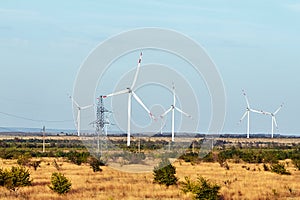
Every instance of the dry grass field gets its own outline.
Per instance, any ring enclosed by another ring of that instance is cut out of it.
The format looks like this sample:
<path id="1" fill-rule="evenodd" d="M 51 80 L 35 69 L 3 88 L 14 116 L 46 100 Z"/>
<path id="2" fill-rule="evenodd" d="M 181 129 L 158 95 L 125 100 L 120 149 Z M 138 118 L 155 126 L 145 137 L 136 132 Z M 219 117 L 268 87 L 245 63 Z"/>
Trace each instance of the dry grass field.
<path id="1" fill-rule="evenodd" d="M 0 187 L 0 199 L 7 200 L 26 199 L 31 200 L 88 199 L 101 199 L 106 200 L 113 199 L 117 200 L 122 199 L 130 200 L 151 199 L 178 199 L 183 200 L 188 199 L 192 199 L 192 195 L 184 194 L 180 191 L 180 186 L 171 186 L 168 188 L 153 183 L 153 178 L 152 173 L 127 173 L 116 170 L 109 167 L 102 167 L 103 171 L 94 173 L 88 164 L 79 166 L 60 159 L 56 162 L 61 165 L 61 172 L 72 181 L 72 189 L 68 194 L 60 196 L 49 189 L 50 179 L 52 172 L 57 172 L 56 168 L 52 164 L 54 158 L 44 158 L 40 168 L 35 171 L 31 168 L 31 176 L 33 180 L 33 185 L 28 187 L 20 188 L 16 193 L 8 191 L 6 188 Z M 287 169 L 293 174 L 289 176 L 277 174 L 263 171 L 263 164 L 253 164 L 241 163 L 239 164 L 229 163 L 230 169 L 226 170 L 217 163 L 201 163 L 197 165 L 177 161 L 173 163 L 177 169 L 177 176 L 182 182 L 185 176 L 189 176 L 193 179 L 200 175 L 222 186 L 221 193 L 225 199 L 286 199 L 300 199 L 300 172 L 295 169 L 291 162 L 287 160 Z M 0 167 L 5 168 L 16 165 L 16 160 L 0 160 Z"/>

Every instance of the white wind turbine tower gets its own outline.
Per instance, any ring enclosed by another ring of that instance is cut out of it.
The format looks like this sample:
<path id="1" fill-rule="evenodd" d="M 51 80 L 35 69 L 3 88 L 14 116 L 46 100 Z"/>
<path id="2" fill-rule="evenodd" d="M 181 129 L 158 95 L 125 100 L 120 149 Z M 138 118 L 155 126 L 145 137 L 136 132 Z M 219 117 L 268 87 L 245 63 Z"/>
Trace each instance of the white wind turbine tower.
<path id="1" fill-rule="evenodd" d="M 176 106 L 176 100 L 175 87 L 173 82 L 173 88 L 172 86 L 173 94 L 173 103 L 169 109 L 159 117 L 163 118 L 166 115 L 171 111 L 172 111 L 172 142 L 174 142 L 174 134 L 175 118 L 175 110 L 176 110 L 181 113 L 185 115 L 186 116 L 191 118 L 191 116 L 183 111 L 177 107 Z"/>
<path id="2" fill-rule="evenodd" d="M 142 53 L 141 51 L 135 75 L 131 86 L 123 90 L 103 96 L 103 98 L 124 94 L 128 94 L 128 113 L 127 132 L 127 146 L 130 146 L 130 136 L 131 126 L 130 128 L 131 122 L 131 103 L 132 97 L 145 109 L 152 119 L 154 119 L 154 117 L 150 111 L 144 104 L 142 101 L 136 94 L 133 90 L 137 80 L 139 72 L 142 59 Z"/>
<path id="3" fill-rule="evenodd" d="M 69 96 L 69 97 L 75 105 L 78 111 L 77 112 L 77 121 L 76 119 L 77 131 L 79 137 L 80 135 L 80 126 L 81 124 L 80 125 L 81 119 L 81 111 L 85 109 L 87 109 L 93 106 L 93 104 L 91 105 L 83 106 L 79 106 L 79 105 L 74 99 L 72 96 Z"/>
<path id="4" fill-rule="evenodd" d="M 251 109 L 250 106 L 247 96 L 244 90 L 242 90 L 247 104 L 247 106 L 246 110 L 244 114 L 240 120 L 239 123 L 243 122 L 242 121 L 246 116 L 247 114 L 247 138 L 249 138 L 250 132 L 250 112 L 258 113 L 262 114 L 264 112 L 253 109 Z"/>
<path id="5" fill-rule="evenodd" d="M 269 112 L 264 112 L 263 110 L 263 114 L 269 115 L 271 116 L 272 130 L 271 134 L 271 138 L 273 138 L 274 132 L 274 124 L 277 130 L 278 128 L 278 126 L 275 116 L 281 109 L 283 106 L 283 104 L 281 104 L 279 108 L 273 113 Z"/>

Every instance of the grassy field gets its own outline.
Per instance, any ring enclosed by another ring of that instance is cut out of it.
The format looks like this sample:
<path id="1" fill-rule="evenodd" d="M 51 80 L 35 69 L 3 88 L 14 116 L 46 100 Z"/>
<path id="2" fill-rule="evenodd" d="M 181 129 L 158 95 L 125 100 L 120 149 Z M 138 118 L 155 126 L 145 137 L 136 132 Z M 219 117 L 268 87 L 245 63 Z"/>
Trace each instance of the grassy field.
<path id="1" fill-rule="evenodd" d="M 10 200 L 15 199 L 53 200 L 64 199 L 101 199 L 105 200 L 112 199 L 130 199 L 134 200 L 143 199 L 192 199 L 192 195 L 184 194 L 180 191 L 180 186 L 171 186 L 168 188 L 153 183 L 153 178 L 152 173 L 127 173 L 116 170 L 109 167 L 102 167 L 103 171 L 94 173 L 88 164 L 84 164 L 80 166 L 65 161 L 61 158 L 57 161 L 61 168 L 61 172 L 72 181 L 72 189 L 67 195 L 60 196 L 49 189 L 50 179 L 52 172 L 58 171 L 52 164 L 54 158 L 44 158 L 40 168 L 35 171 L 31 168 L 30 170 L 33 181 L 33 185 L 28 187 L 21 188 L 15 193 L 0 186 L 0 199 L 6 199 Z M 290 160 L 283 161 L 292 175 L 280 175 L 270 172 L 264 171 L 262 164 L 255 164 L 241 163 L 237 164 L 229 162 L 230 169 L 226 170 L 217 163 L 206 163 L 202 162 L 196 165 L 179 161 L 173 162 L 177 169 L 177 176 L 181 182 L 185 176 L 189 176 L 193 179 L 200 175 L 222 186 L 221 193 L 225 199 L 300 199 L 300 171 L 293 166 Z M 5 160 L 1 159 L 0 164 L 1 168 L 6 168 L 17 165 L 16 160 Z"/>

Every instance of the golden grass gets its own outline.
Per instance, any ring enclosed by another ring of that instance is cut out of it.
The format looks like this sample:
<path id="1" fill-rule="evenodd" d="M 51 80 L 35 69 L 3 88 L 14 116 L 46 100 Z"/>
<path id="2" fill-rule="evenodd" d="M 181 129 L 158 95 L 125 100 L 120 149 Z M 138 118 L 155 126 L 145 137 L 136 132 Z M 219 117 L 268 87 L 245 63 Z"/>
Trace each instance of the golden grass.
<path id="1" fill-rule="evenodd" d="M 72 200 L 79 199 L 98 199 L 102 200 L 115 199 L 117 200 L 122 199 L 134 200 L 145 199 L 179 199 L 184 200 L 191 199 L 191 194 L 184 194 L 180 191 L 179 186 L 172 186 L 168 188 L 152 183 L 153 179 L 152 173 L 127 173 L 115 170 L 109 167 L 102 167 L 103 171 L 94 173 L 88 165 L 79 166 L 66 162 L 62 159 L 58 159 L 58 164 L 62 164 L 61 168 L 61 172 L 72 181 L 72 190 L 67 194 L 62 196 L 58 195 L 49 189 L 50 179 L 52 173 L 57 171 L 52 164 L 53 158 L 44 158 L 40 168 L 35 171 L 31 168 L 31 175 L 33 179 L 33 185 L 29 187 L 20 188 L 16 194 L 0 186 L 0 199 L 14 200 L 18 199 L 47 200 L 57 200 L 68 199 Z M 192 165 L 188 163 L 176 161 L 174 164 L 177 169 L 177 176 L 182 182 L 185 176 L 189 176 L 193 179 L 200 175 L 222 186 L 221 194 L 227 199 L 300 199 L 300 172 L 295 169 L 289 160 L 288 170 L 293 174 L 289 176 L 276 174 L 263 171 L 263 164 L 239 164 L 229 163 L 230 171 L 220 167 L 219 163 L 201 163 L 197 165 Z M 0 160 L 0 167 L 5 168 L 16 165 L 16 160 Z M 248 166 L 249 170 L 242 167 L 243 165 Z"/>

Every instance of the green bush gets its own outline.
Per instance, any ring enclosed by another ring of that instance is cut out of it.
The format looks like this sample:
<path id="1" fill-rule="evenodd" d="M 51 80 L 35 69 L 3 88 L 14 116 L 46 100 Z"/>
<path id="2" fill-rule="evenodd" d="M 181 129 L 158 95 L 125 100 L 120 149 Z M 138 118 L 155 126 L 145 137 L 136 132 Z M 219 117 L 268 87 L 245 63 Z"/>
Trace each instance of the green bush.
<path id="1" fill-rule="evenodd" d="M 156 183 L 168 186 L 172 185 L 176 185 L 178 180 L 176 176 L 175 177 L 176 172 L 176 168 L 171 164 L 167 158 L 163 158 L 162 160 L 157 167 L 155 167 L 153 171 L 154 179 L 154 183 Z"/>
<path id="2" fill-rule="evenodd" d="M 200 159 L 197 153 L 189 152 L 190 153 L 186 153 L 180 156 L 179 159 L 181 159 L 185 161 L 186 162 L 196 163 L 200 162 Z"/>
<path id="3" fill-rule="evenodd" d="M 4 170 L 0 169 L 0 186 L 3 186 L 10 190 L 15 191 L 20 187 L 28 186 L 31 185 L 32 180 L 30 179 L 30 175 L 29 170 L 23 167 L 15 167 L 13 166 L 9 171 L 8 169 Z"/>
<path id="4" fill-rule="evenodd" d="M 56 173 L 52 173 L 51 180 L 51 185 L 49 187 L 50 189 L 59 194 L 64 194 L 69 192 L 71 188 L 71 184 L 72 185 L 70 180 L 66 178 L 63 174 L 54 172 Z"/>
<path id="5" fill-rule="evenodd" d="M 83 163 L 86 163 L 89 156 L 90 156 L 89 152 L 84 152 L 70 151 L 69 153 L 68 151 L 67 157 L 71 162 L 75 164 L 80 165 Z"/>
<path id="6" fill-rule="evenodd" d="M 275 164 L 271 165 L 271 171 L 278 174 L 285 175 L 291 175 L 291 173 L 287 171 L 284 164 L 278 163 L 279 164 Z"/>
<path id="7" fill-rule="evenodd" d="M 211 183 L 206 179 L 200 176 L 200 177 L 197 178 L 197 181 L 192 181 L 189 177 L 185 177 L 185 182 L 182 182 L 181 185 L 181 190 L 185 193 L 189 193 L 190 191 L 193 195 L 194 193 L 194 199 L 199 200 L 216 200 L 221 199 L 221 195 L 219 193 L 220 188 L 222 188 L 219 185 Z"/>

